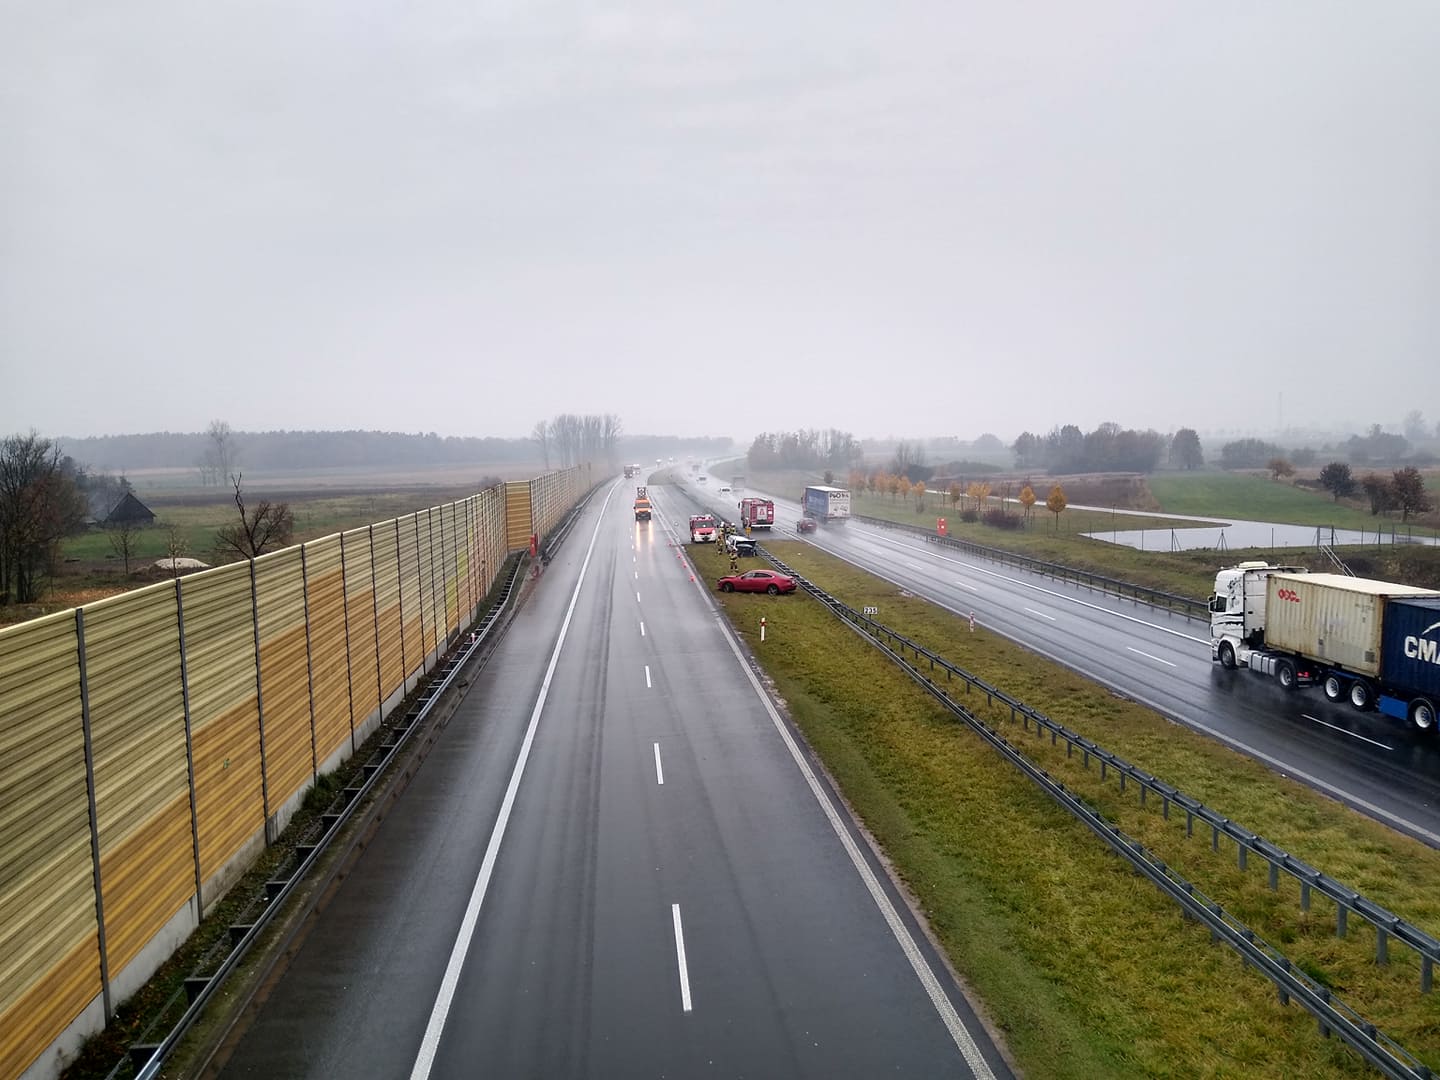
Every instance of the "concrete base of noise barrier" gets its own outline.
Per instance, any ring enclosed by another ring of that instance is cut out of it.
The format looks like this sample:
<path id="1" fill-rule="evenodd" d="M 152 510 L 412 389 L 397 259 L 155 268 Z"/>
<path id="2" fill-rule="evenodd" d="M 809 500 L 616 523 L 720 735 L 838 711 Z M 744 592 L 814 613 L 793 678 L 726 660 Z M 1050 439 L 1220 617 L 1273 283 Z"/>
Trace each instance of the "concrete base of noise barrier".
<path id="1" fill-rule="evenodd" d="M 118 1006 L 143 986 L 160 966 L 167 960 L 199 925 L 199 915 L 193 894 L 186 902 L 147 943 L 133 960 L 119 971 L 111 973 L 111 995 L 112 1007 Z"/>
<path id="2" fill-rule="evenodd" d="M 363 745 L 368 738 L 381 724 L 384 714 L 384 705 L 374 709 L 362 720 L 356 724 L 354 734 L 356 745 Z"/>
<path id="3" fill-rule="evenodd" d="M 231 886 L 242 877 L 265 849 L 266 837 L 263 825 L 257 824 L 256 828 L 230 859 L 202 883 L 203 915 L 208 915 L 225 896 Z"/>
<path id="4" fill-rule="evenodd" d="M 103 996 L 97 994 L 41 1056 L 19 1075 L 19 1080 L 54 1080 L 75 1058 L 86 1039 L 94 1033 L 103 1029 L 105 1020 Z"/>

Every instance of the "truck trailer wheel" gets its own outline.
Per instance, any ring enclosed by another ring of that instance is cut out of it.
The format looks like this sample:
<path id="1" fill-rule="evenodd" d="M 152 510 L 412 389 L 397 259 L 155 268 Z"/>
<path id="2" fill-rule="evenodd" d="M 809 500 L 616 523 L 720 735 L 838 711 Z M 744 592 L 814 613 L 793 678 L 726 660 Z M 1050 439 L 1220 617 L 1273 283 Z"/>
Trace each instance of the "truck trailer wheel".
<path id="1" fill-rule="evenodd" d="M 1423 734 L 1430 734 L 1435 730 L 1437 717 L 1436 705 L 1426 698 L 1418 698 L 1411 704 L 1410 713 L 1410 720 L 1416 731 Z"/>
<path id="2" fill-rule="evenodd" d="M 1364 679 L 1357 679 L 1349 686 L 1349 697 L 1352 707 L 1358 711 L 1367 711 L 1374 707 L 1375 693 L 1371 684 Z"/>
<path id="3" fill-rule="evenodd" d="M 1295 691 L 1297 684 L 1297 677 L 1294 663 L 1286 659 L 1282 659 L 1276 662 L 1275 676 L 1281 687 L 1287 691 Z"/>
<path id="4" fill-rule="evenodd" d="M 1219 660 L 1223 668 L 1232 670 L 1237 667 L 1236 655 L 1233 646 L 1228 642 L 1222 642 L 1219 648 Z"/>
<path id="5" fill-rule="evenodd" d="M 1339 702 L 1345 697 L 1345 688 L 1344 681 L 1336 673 L 1327 673 L 1322 683 L 1322 691 L 1327 700 L 1331 702 Z"/>

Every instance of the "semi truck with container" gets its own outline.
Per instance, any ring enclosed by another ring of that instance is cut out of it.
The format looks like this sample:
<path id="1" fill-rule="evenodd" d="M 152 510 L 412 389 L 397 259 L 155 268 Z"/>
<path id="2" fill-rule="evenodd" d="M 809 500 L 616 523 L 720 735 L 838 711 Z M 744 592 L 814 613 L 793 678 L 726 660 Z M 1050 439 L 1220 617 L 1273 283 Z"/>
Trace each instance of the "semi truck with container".
<path id="1" fill-rule="evenodd" d="M 804 490 L 802 498 L 802 508 L 804 516 L 825 525 L 842 525 L 850 518 L 850 492 L 846 489 L 829 486 L 807 486 Z"/>
<path id="2" fill-rule="evenodd" d="M 743 528 L 769 530 L 773 527 L 775 516 L 773 500 L 754 498 L 744 498 L 738 503 L 740 523 Z"/>
<path id="3" fill-rule="evenodd" d="M 1440 591 L 1332 573 L 1311 573 L 1302 568 L 1247 562 L 1218 572 L 1209 604 L 1213 660 L 1226 668 L 1248 668 L 1274 677 L 1285 691 L 1318 684 L 1328 701 L 1347 701 L 1358 711 L 1376 710 L 1427 734 L 1435 729 L 1440 698 Z"/>

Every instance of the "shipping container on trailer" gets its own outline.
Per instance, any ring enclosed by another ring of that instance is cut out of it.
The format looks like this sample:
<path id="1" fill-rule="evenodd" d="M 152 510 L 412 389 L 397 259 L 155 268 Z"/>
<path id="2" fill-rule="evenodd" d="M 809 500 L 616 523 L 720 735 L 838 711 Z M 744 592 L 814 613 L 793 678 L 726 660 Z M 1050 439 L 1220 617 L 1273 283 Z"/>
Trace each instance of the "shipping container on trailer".
<path id="1" fill-rule="evenodd" d="M 1384 684 L 1405 686 L 1434 700 L 1440 700 L 1440 597 L 1394 599 L 1387 606 L 1383 636 L 1381 679 Z"/>
<path id="2" fill-rule="evenodd" d="M 1299 654 L 1357 674 L 1376 676 L 1380 671 L 1382 631 L 1386 602 L 1395 597 L 1434 595 L 1434 591 L 1406 585 L 1326 573 L 1274 574 L 1268 576 L 1264 634 L 1266 646 Z"/>

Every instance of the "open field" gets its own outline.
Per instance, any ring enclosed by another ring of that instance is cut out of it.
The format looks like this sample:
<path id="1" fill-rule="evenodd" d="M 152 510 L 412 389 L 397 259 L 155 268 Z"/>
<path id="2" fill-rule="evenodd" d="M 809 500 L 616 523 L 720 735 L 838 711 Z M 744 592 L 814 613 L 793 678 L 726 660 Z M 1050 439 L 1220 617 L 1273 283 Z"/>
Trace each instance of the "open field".
<path id="1" fill-rule="evenodd" d="M 280 492 L 284 498 L 290 493 L 314 493 L 327 490 L 395 490 L 419 487 L 471 487 L 487 476 L 505 480 L 528 480 L 547 471 L 542 461 L 528 463 L 506 462 L 435 466 L 397 466 L 383 469 L 359 467 L 282 470 L 248 470 L 241 463 L 245 489 L 265 493 Z M 219 489 L 214 485 L 202 485 L 195 468 L 139 469 L 126 474 L 142 499 L 165 494 L 213 495 Z"/>
<path id="2" fill-rule="evenodd" d="M 1264 476 L 1243 473 L 1198 472 L 1186 474 L 1160 474 L 1149 477 L 1149 487 L 1165 513 L 1189 514 L 1363 530 L 1403 528 L 1396 517 L 1377 517 L 1369 513 L 1368 507 L 1352 499 L 1335 502 L 1328 493 L 1296 486 L 1288 481 L 1276 481 Z M 1427 489 L 1435 491 L 1437 477 L 1426 476 Z M 1357 478 L 1367 470 L 1356 469 Z M 1423 529 L 1429 535 L 1434 529 Z"/>
<path id="3" fill-rule="evenodd" d="M 1082 1080 L 1105 1076 L 1345 1077 L 1374 1075 L 1336 1041 L 1321 1039 L 1309 1014 L 1280 1004 L 1271 985 L 1180 915 L 1174 906 L 825 609 L 802 595 L 771 598 L 735 594 L 717 597 L 824 762 L 912 891 L 953 962 L 1000 1027 L 1025 1076 Z M 960 619 L 800 543 L 776 541 L 765 546 L 852 606 L 877 605 L 882 620 L 1352 886 L 1433 933 L 1440 925 L 1440 855 L 983 630 L 970 634 Z M 1263 865 L 1239 871 L 1233 849 L 1211 850 L 1208 834 L 1186 839 L 1183 818 L 1166 821 L 1153 803 L 1148 807 L 1046 741 L 1027 736 L 999 710 L 987 717 L 1035 760 L 1408 1048 L 1440 1067 L 1440 994 L 1420 995 L 1416 957 L 1395 949 L 1386 968 L 1373 964 L 1374 930 L 1353 923 L 1345 940 L 1334 937 L 1334 910 L 1321 903 L 1302 913 L 1295 884 L 1270 892 Z M 709 547 L 690 550 L 707 580 L 723 573 L 721 558 Z M 758 641 L 758 614 L 768 618 L 767 642 Z"/>

